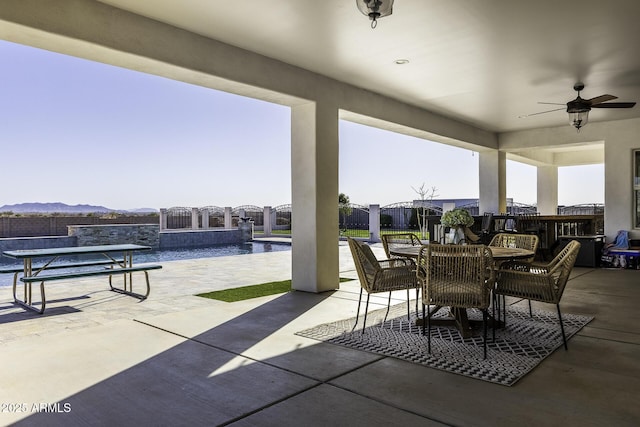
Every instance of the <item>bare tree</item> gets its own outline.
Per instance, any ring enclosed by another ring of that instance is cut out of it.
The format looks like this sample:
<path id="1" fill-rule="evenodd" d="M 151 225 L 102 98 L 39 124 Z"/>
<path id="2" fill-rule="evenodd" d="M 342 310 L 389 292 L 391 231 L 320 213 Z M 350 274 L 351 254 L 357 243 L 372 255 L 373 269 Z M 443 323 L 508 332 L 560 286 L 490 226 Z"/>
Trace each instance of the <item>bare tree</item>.
<path id="1" fill-rule="evenodd" d="M 417 209 L 418 214 L 417 217 L 420 234 L 420 239 L 429 239 L 428 226 L 426 218 L 427 208 L 425 202 L 427 200 L 429 200 L 429 206 L 433 205 L 432 204 L 433 198 L 439 196 L 435 193 L 437 193 L 437 189 L 434 185 L 429 189 L 425 188 L 425 183 L 422 183 L 422 185 L 416 189 L 412 186 L 411 188 L 420 196 L 421 200 L 421 206 Z"/>

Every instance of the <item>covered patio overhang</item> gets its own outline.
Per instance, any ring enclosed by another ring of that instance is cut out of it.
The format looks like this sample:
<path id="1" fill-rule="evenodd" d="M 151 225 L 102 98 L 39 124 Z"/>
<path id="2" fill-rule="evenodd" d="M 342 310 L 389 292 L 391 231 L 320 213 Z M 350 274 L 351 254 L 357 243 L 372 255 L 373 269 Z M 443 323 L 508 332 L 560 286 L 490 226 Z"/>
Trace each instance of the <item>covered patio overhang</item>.
<path id="1" fill-rule="evenodd" d="M 319 292 L 335 289 L 338 283 L 338 211 L 336 207 L 338 192 L 338 119 L 350 120 L 480 152 L 480 210 L 502 212 L 506 202 L 506 158 L 530 162 L 538 167 L 538 187 L 553 188 L 554 178 L 557 187 L 557 166 L 601 160 L 605 161 L 605 230 L 610 235 L 619 229 L 631 229 L 631 204 L 628 185 L 631 174 L 630 152 L 640 131 L 640 118 L 612 122 L 590 123 L 589 142 L 569 126 L 500 133 L 495 133 L 391 97 L 357 87 L 329 77 L 99 2 L 84 0 L 47 1 L 39 0 L 8 0 L 0 3 L 0 38 L 10 41 L 259 99 L 291 107 L 292 208 L 295 213 L 292 226 L 293 252 L 292 274 L 294 289 Z M 547 214 L 557 202 L 557 194 L 538 191 L 539 205 Z"/>

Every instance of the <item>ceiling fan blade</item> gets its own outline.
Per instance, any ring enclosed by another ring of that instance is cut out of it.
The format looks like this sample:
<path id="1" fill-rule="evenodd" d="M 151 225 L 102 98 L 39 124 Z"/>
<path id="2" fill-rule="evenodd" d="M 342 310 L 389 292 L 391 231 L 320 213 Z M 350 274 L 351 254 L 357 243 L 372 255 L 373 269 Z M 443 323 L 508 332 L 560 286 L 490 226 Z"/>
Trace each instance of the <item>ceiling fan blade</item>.
<path id="1" fill-rule="evenodd" d="M 612 100 L 617 99 L 617 97 L 612 95 L 604 94 L 606 95 L 603 95 L 586 100 L 584 101 L 593 107 L 597 104 Z"/>
<path id="2" fill-rule="evenodd" d="M 543 102 L 538 102 L 538 104 L 553 105 L 567 105 L 564 103 L 559 103 Z"/>
<path id="3" fill-rule="evenodd" d="M 603 103 L 590 106 L 593 108 L 632 108 L 637 104 L 634 102 L 615 102 L 613 103 Z"/>
<path id="4" fill-rule="evenodd" d="M 563 108 L 560 108 L 546 111 L 540 112 L 524 115 L 518 116 L 518 118 L 526 118 L 532 116 L 543 114 L 556 111 L 565 110 L 564 106 Z M 561 103 L 560 105 L 562 105 Z"/>

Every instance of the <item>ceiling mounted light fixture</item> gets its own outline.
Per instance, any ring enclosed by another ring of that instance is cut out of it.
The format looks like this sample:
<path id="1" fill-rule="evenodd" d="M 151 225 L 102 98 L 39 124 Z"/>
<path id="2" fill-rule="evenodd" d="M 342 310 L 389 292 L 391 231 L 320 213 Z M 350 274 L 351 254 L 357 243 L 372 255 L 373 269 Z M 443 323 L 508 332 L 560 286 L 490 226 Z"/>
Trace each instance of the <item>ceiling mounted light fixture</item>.
<path id="1" fill-rule="evenodd" d="M 392 9 L 394 0 L 356 0 L 357 7 L 365 16 L 369 16 L 371 23 L 371 28 L 376 28 L 377 24 L 377 19 L 387 16 L 392 14 Z"/>
<path id="2" fill-rule="evenodd" d="M 584 84 L 580 82 L 574 85 L 574 89 L 579 93 L 576 99 L 567 103 L 567 112 L 569 116 L 569 123 L 576 128 L 578 132 L 588 123 L 588 117 L 591 109 L 590 102 L 592 100 L 585 100 L 580 97 L 580 93 L 584 88 Z"/>
<path id="3" fill-rule="evenodd" d="M 585 126 L 588 122 L 588 117 L 590 108 L 584 109 L 574 110 L 568 111 L 569 118 L 570 124 L 574 126 L 577 130 L 579 132 L 581 128 Z"/>

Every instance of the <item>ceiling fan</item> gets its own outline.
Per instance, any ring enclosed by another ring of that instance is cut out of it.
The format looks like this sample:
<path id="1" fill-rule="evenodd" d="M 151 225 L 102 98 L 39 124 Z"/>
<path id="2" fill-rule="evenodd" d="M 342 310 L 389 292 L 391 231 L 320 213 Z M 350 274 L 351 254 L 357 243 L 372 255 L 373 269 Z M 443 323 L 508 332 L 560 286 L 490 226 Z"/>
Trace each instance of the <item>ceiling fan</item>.
<path id="1" fill-rule="evenodd" d="M 573 100 L 566 103 L 566 110 L 569 115 L 570 124 L 574 126 L 578 131 L 587 124 L 589 111 L 593 108 L 631 108 L 635 106 L 636 102 L 606 102 L 617 99 L 616 96 L 605 94 L 589 99 L 584 99 L 580 97 L 580 93 L 585 87 L 584 83 L 578 82 L 572 87 L 578 92 L 578 96 Z M 519 116 L 521 118 L 557 111 L 565 109 L 565 107 L 551 110 Z M 558 103 L 539 102 L 539 104 L 558 105 L 565 105 Z"/>

